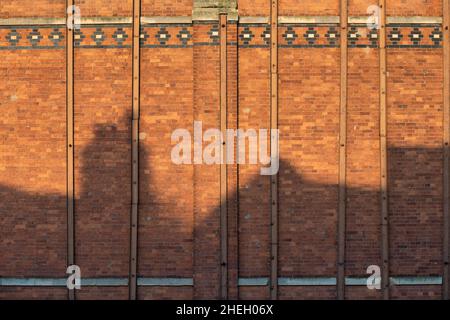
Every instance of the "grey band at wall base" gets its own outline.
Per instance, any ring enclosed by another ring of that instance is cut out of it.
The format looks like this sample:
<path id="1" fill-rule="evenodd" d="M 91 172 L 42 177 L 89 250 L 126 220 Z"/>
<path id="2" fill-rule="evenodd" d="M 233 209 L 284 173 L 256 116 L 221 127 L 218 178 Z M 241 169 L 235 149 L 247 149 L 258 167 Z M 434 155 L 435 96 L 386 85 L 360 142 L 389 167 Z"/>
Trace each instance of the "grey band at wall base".
<path id="1" fill-rule="evenodd" d="M 66 287 L 67 278 L 0 278 L 0 287 L 5 286 L 15 286 L 22 287 L 20 286 L 35 287 Z M 150 278 L 142 277 L 137 280 L 138 286 L 193 286 L 193 278 Z M 129 286 L 128 278 L 81 278 L 81 286 L 97 286 L 101 287 L 106 286 Z"/>
<path id="2" fill-rule="evenodd" d="M 338 280 L 334 277 L 316 277 L 294 278 L 281 277 L 277 279 L 280 286 L 335 286 Z M 390 277 L 390 284 L 398 286 L 417 285 L 442 285 L 442 277 L 438 276 L 420 277 Z M 261 278 L 239 278 L 238 286 L 267 286 L 269 282 L 269 278 L 259 277 Z M 345 281 L 346 286 L 367 286 L 367 278 L 347 277 L 346 276 Z"/>
<path id="3" fill-rule="evenodd" d="M 51 287 L 65 287 L 67 278 L 20 278 L 6 277 L 0 279 L 0 287 L 4 286 Z M 281 286 L 336 286 L 336 277 L 305 277 L 299 278 L 279 277 L 277 283 Z M 442 277 L 438 276 L 419 276 L 417 277 L 399 276 L 397 277 L 390 277 L 390 284 L 397 286 L 442 285 Z M 139 277 L 137 281 L 138 286 L 193 286 L 194 282 L 193 278 L 161 278 Z M 81 278 L 81 286 L 128 286 L 128 278 Z M 267 286 L 269 282 L 269 278 L 263 277 L 257 277 L 253 278 L 239 278 L 238 282 L 238 286 Z M 367 282 L 367 278 L 357 277 L 345 277 L 345 284 L 348 286 L 366 286 Z"/>

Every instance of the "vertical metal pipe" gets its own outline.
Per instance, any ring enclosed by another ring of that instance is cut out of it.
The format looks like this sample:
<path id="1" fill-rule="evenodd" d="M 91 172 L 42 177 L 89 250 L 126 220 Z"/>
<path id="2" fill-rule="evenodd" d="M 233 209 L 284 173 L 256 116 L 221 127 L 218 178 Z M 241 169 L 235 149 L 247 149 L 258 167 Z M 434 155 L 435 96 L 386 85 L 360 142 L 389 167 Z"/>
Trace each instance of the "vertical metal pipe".
<path id="1" fill-rule="evenodd" d="M 129 287 L 129 300 L 136 300 L 137 294 L 137 251 L 138 223 L 139 186 L 139 128 L 140 106 L 139 102 L 140 82 L 140 18 L 141 0 L 133 0 L 133 27 L 132 74 L 132 133 L 132 198 L 131 209 L 130 252 Z"/>
<path id="2" fill-rule="evenodd" d="M 380 74 L 380 172 L 381 170 L 380 183 L 381 211 L 382 252 L 382 283 L 383 297 L 385 300 L 389 299 L 389 229 L 388 196 L 388 183 L 387 160 L 387 68 L 386 45 L 386 0 L 380 0 L 379 4 L 380 8 L 380 45 L 379 52 Z"/>
<path id="3" fill-rule="evenodd" d="M 270 20 L 271 26 L 270 69 L 270 86 L 271 90 L 270 109 L 270 123 L 271 129 L 278 129 L 278 29 L 278 0 L 271 0 L 271 15 Z M 270 283 L 270 297 L 274 300 L 278 298 L 278 174 L 270 175 L 271 193 L 270 191 L 271 201 L 271 260 Z M 272 143 L 274 139 L 271 131 L 271 155 L 273 156 L 272 152 L 278 153 L 278 135 L 276 139 L 277 143 L 274 147 Z"/>
<path id="4" fill-rule="evenodd" d="M 220 28 L 220 127 L 223 139 L 221 150 L 220 181 L 220 233 L 221 237 L 220 241 L 221 249 L 221 278 L 220 295 L 221 299 L 228 299 L 228 225 L 227 202 L 227 155 L 226 150 L 227 110 L 227 14 L 220 14 L 219 18 Z"/>
<path id="5" fill-rule="evenodd" d="M 66 130 L 67 134 L 66 147 L 67 166 L 66 170 L 67 184 L 66 188 L 67 190 L 67 262 L 68 266 L 74 265 L 75 261 L 74 226 L 74 64 L 73 29 L 74 25 L 72 24 L 70 28 L 68 22 L 73 16 L 73 0 L 67 0 L 66 3 L 66 55 Z M 69 300 L 75 300 L 75 294 L 74 289 L 69 291 Z"/>
<path id="6" fill-rule="evenodd" d="M 443 93 L 444 101 L 443 124 L 444 135 L 443 136 L 443 151 L 444 155 L 443 168 L 443 212 L 444 228 L 443 232 L 444 236 L 443 241 L 443 292 L 442 296 L 444 300 L 449 300 L 449 259 L 449 229 L 450 225 L 449 206 L 449 194 L 450 190 L 449 179 L 449 160 L 450 152 L 449 148 L 450 138 L 450 118 L 449 120 L 450 112 L 450 32 L 449 28 L 450 12 L 450 0 L 443 0 L 443 26 L 442 26 L 444 38 L 443 39 L 443 47 L 444 53 L 443 57 L 444 85 Z"/>
<path id="7" fill-rule="evenodd" d="M 346 154 L 347 124 L 347 80 L 348 52 L 347 45 L 348 41 L 347 36 L 348 14 L 347 10 L 348 0 L 341 0 L 340 7 L 340 24 L 341 28 L 340 47 L 341 47 L 340 54 L 340 115 L 339 152 L 339 200 L 338 223 L 338 261 L 337 294 L 339 300 L 345 299 L 345 249 L 346 213 Z"/>

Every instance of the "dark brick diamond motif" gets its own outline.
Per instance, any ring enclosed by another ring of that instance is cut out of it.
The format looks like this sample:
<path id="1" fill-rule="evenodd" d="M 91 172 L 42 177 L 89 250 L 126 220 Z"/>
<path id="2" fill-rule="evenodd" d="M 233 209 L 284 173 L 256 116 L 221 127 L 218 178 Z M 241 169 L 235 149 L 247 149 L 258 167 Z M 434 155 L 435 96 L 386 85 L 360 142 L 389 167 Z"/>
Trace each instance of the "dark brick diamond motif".
<path id="1" fill-rule="evenodd" d="M 398 28 L 393 28 L 393 29 L 388 36 L 391 41 L 392 41 L 392 45 L 398 45 L 399 41 L 403 38 L 403 36 Z"/>
<path id="2" fill-rule="evenodd" d="M 62 32 L 57 29 L 53 29 L 53 30 L 50 34 L 48 38 L 51 40 L 54 45 L 54 46 L 58 46 L 60 42 L 64 39 L 64 36 Z"/>
<path id="3" fill-rule="evenodd" d="M 40 41 L 43 37 L 38 30 L 39 29 L 33 29 L 33 30 L 27 37 L 27 38 L 30 42 L 32 46 L 36 46 L 38 45 Z"/>
<path id="4" fill-rule="evenodd" d="M 252 32 L 249 28 L 250 27 L 245 27 L 243 31 L 240 33 L 239 37 L 243 43 L 244 45 L 248 45 L 253 38 L 254 38 L 254 34 Z"/>
<path id="5" fill-rule="evenodd" d="M 13 46 L 16 46 L 18 43 L 22 38 L 20 34 L 14 29 L 6 36 L 7 41 Z"/>
<path id="6" fill-rule="evenodd" d="M 75 29 L 74 34 L 74 45 L 76 46 L 80 46 L 84 38 L 85 40 L 85 35 L 83 34 L 81 30 L 77 29 Z"/>
<path id="7" fill-rule="evenodd" d="M 349 31 L 347 36 L 349 41 L 350 46 L 356 46 L 357 42 L 361 36 L 358 32 L 358 29 L 355 27 L 351 27 Z"/>
<path id="8" fill-rule="evenodd" d="M 214 43 L 218 43 L 219 41 L 219 36 L 220 38 L 219 32 L 219 28 L 217 24 L 215 26 L 214 24 L 208 33 L 209 37 L 213 40 Z"/>
<path id="9" fill-rule="evenodd" d="M 313 28 L 315 27 L 309 27 L 308 29 L 303 36 L 307 40 L 309 45 L 313 45 L 319 37 L 319 35 L 315 29 Z"/>
<path id="10" fill-rule="evenodd" d="M 377 47 L 378 45 L 378 40 L 379 36 L 378 35 L 378 30 L 376 29 L 371 29 L 371 30 L 367 35 L 370 42 L 370 47 Z"/>
<path id="11" fill-rule="evenodd" d="M 330 28 L 325 35 L 330 45 L 336 45 L 338 40 L 339 40 L 340 36 L 339 32 L 337 31 L 335 27 L 330 27 Z"/>
<path id="12" fill-rule="evenodd" d="M 167 41 L 171 38 L 171 36 L 168 31 L 167 31 L 165 27 L 161 27 L 157 34 L 155 36 L 158 40 L 161 46 L 162 45 L 166 45 Z"/>
<path id="13" fill-rule="evenodd" d="M 285 32 L 282 36 L 287 43 L 288 45 L 292 45 L 296 40 L 298 37 L 298 35 L 293 28 L 294 27 L 288 27 Z"/>
<path id="14" fill-rule="evenodd" d="M 91 35 L 92 41 L 93 39 L 98 46 L 102 44 L 102 43 L 105 39 L 105 35 L 101 28 L 97 28 L 95 32 Z"/>
<path id="15" fill-rule="evenodd" d="M 183 27 L 177 35 L 177 38 L 181 41 L 183 45 L 187 45 L 188 41 L 192 38 L 192 36 L 187 28 Z"/>
<path id="16" fill-rule="evenodd" d="M 142 27 L 141 26 L 140 33 L 140 45 L 144 45 L 145 43 L 149 37 L 149 36 L 146 30 Z"/>
<path id="17" fill-rule="evenodd" d="M 271 32 L 270 27 L 271 26 L 266 26 L 266 27 L 262 34 L 261 33 L 261 37 L 264 41 L 266 45 L 270 45 Z"/>
<path id="18" fill-rule="evenodd" d="M 112 36 L 119 45 L 122 45 L 124 41 L 128 38 L 128 36 L 124 30 L 122 29 L 124 28 L 118 28 Z"/>
<path id="19" fill-rule="evenodd" d="M 408 36 L 413 43 L 415 45 L 419 45 L 421 40 L 422 40 L 424 36 L 423 35 L 419 28 L 414 28 L 412 32 Z"/>
<path id="20" fill-rule="evenodd" d="M 430 35 L 430 38 L 433 42 L 435 46 L 439 46 L 441 44 L 443 37 L 443 35 L 441 29 L 439 27 L 435 27 L 433 31 Z"/>

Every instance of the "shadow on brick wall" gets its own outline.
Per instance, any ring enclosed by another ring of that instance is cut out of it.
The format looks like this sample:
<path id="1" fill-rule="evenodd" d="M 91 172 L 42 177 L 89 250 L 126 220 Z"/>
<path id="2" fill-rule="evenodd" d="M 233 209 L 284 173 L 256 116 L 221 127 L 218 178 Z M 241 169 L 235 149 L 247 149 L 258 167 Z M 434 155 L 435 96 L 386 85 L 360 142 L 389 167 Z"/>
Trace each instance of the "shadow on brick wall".
<path id="1" fill-rule="evenodd" d="M 95 125 L 94 136 L 81 151 L 77 159 L 76 223 L 76 263 L 80 265 L 84 276 L 95 277 L 128 277 L 131 182 L 130 131 L 126 125 L 123 130 L 112 124 Z M 389 169 L 391 229 L 391 268 L 394 273 L 405 275 L 437 275 L 441 274 L 442 176 L 442 150 L 422 148 L 389 148 Z M 140 193 L 148 209 L 145 213 L 140 211 L 140 223 L 146 225 L 145 234 L 139 233 L 139 275 L 149 277 L 193 277 L 203 282 L 205 291 L 197 296 L 214 298 L 218 290 L 219 251 L 218 242 L 219 233 L 218 224 L 209 225 L 197 220 L 194 227 L 193 208 L 188 207 L 182 217 L 174 214 L 180 210 L 176 200 L 160 203 L 152 195 L 152 174 L 141 175 Z M 334 276 L 336 272 L 336 227 L 338 190 L 336 184 L 317 183 L 304 178 L 299 170 L 281 159 L 279 176 L 280 260 L 280 276 Z M 64 277 L 66 265 L 66 198 L 64 194 L 22 191 L 0 184 L 0 277 Z M 250 179 L 227 199 L 230 212 L 230 272 L 236 281 L 238 268 L 240 277 L 269 277 L 270 262 L 269 213 L 269 178 L 258 175 Z M 376 188 L 357 188 L 350 185 L 348 189 L 347 218 L 347 272 L 351 275 L 365 275 L 366 266 L 380 263 L 379 193 Z M 211 243 L 195 246 L 194 233 L 200 239 L 212 239 Z M 140 149 L 140 159 L 148 159 L 150 150 Z M 195 247 L 213 252 L 205 255 L 193 253 Z M 149 172 L 145 161 L 141 161 L 140 172 Z M 217 215 L 220 205 L 205 216 Z"/>

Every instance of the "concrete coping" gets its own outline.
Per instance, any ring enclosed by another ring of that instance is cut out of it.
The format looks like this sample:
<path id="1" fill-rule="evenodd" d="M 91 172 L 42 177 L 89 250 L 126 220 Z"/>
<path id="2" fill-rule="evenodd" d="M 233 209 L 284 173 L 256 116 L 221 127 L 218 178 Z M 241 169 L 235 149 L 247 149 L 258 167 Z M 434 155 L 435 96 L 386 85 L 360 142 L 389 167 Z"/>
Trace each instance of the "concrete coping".
<path id="1" fill-rule="evenodd" d="M 192 16 L 167 16 L 141 17 L 141 24 L 177 24 L 184 23 L 189 24 L 195 21 L 218 21 L 220 13 L 227 13 L 229 21 L 239 21 L 240 23 L 269 24 L 269 17 L 265 16 L 238 16 L 238 11 L 234 9 L 224 8 L 200 8 L 194 10 Z M 58 25 L 65 25 L 67 19 L 63 18 L 46 18 L 32 17 L 20 18 L 4 18 L 0 19 L 0 25 L 9 26 Z M 279 16 L 278 23 L 283 24 L 338 24 L 340 20 L 339 16 Z M 442 17 L 436 17 L 414 16 L 404 17 L 392 16 L 387 18 L 387 24 L 441 24 L 443 21 Z M 132 17 L 81 17 L 81 25 L 124 24 L 132 24 Z M 367 24 L 369 16 L 350 16 L 348 22 L 352 24 Z"/>
<path id="2" fill-rule="evenodd" d="M 226 8 L 197 8 L 199 9 L 194 9 L 192 13 L 192 20 L 195 21 L 218 21 L 219 19 L 219 14 L 224 13 L 228 14 L 227 19 L 229 21 L 236 21 L 239 19 L 238 12 L 236 9 Z"/>
<path id="3" fill-rule="evenodd" d="M 0 25 L 19 25 L 17 26 L 25 25 L 29 26 L 38 25 L 66 25 L 66 18 L 48 18 L 30 17 L 28 18 L 8 18 L 0 19 Z M 89 25 L 96 24 L 94 25 L 103 24 L 132 24 L 132 17 L 81 17 L 80 20 L 81 25 Z"/>
<path id="4" fill-rule="evenodd" d="M 66 19 L 64 18 L 44 18 L 29 17 L 25 18 L 0 18 L 0 25 L 12 26 L 17 25 L 17 26 L 24 25 L 65 25 L 66 23 Z"/>
<path id="5" fill-rule="evenodd" d="M 283 24 L 327 24 L 332 23 L 337 24 L 341 21 L 339 16 L 279 16 L 278 23 Z M 418 16 L 402 17 L 392 16 L 387 18 L 387 24 L 442 24 L 442 17 L 432 17 Z M 269 24 L 269 17 L 263 16 L 243 16 L 239 18 L 239 22 L 242 23 Z M 369 16 L 350 16 L 348 19 L 348 23 L 357 24 L 365 24 L 368 22 Z"/>
<path id="6" fill-rule="evenodd" d="M 155 16 L 153 17 L 141 17 L 141 23 L 144 24 L 188 24 L 192 23 L 192 16 Z"/>

